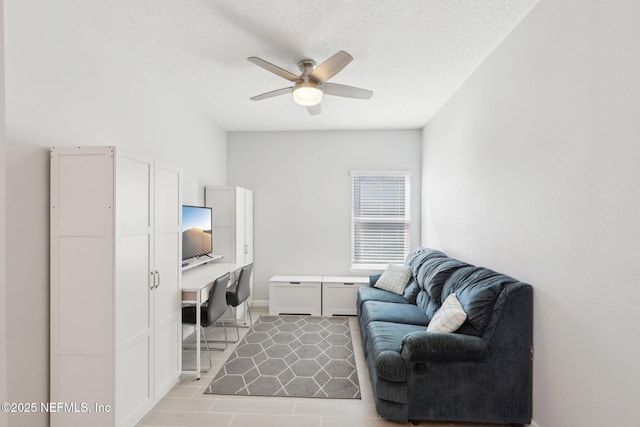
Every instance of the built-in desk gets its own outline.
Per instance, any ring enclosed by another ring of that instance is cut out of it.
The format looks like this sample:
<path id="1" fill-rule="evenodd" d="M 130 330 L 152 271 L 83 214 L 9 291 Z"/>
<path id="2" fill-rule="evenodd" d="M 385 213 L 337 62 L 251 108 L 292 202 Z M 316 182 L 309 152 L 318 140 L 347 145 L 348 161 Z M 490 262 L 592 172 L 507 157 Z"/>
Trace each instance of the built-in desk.
<path id="1" fill-rule="evenodd" d="M 215 280 L 228 272 L 232 273 L 242 268 L 243 264 L 210 262 L 210 263 L 182 272 L 182 278 L 181 291 L 183 304 L 195 304 L 199 307 L 203 304 L 208 301 L 210 290 Z M 199 380 L 201 376 L 201 353 L 200 348 L 201 342 L 201 314 L 199 308 L 196 311 L 196 348 L 198 349 L 196 355 L 196 369 L 195 374 Z M 195 373 L 192 371 L 183 371 L 183 373 Z M 233 273 L 232 278 L 229 283 L 233 283 Z"/>
<path id="2" fill-rule="evenodd" d="M 182 262 L 182 272 L 184 272 L 196 268 L 205 264 L 215 262 L 219 262 L 223 257 L 223 255 L 210 254 L 197 258 L 193 258 Z"/>

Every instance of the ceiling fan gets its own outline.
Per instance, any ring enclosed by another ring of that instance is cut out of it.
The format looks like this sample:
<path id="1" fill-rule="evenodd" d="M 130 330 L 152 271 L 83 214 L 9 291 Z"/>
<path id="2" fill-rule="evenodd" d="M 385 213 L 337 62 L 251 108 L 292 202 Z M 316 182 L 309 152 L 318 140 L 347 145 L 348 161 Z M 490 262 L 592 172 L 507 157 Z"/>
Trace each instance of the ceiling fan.
<path id="1" fill-rule="evenodd" d="M 355 87 L 327 82 L 352 61 L 353 57 L 348 52 L 340 51 L 316 67 L 316 62 L 310 59 L 305 59 L 299 62 L 298 66 L 301 72 L 299 76 L 257 57 L 248 57 L 249 61 L 269 71 L 294 83 L 293 86 L 275 90 L 252 97 L 251 100 L 257 101 L 285 94 L 292 93 L 294 101 L 300 105 L 306 106 L 311 115 L 318 115 L 321 111 L 320 104 L 323 94 L 344 97 L 362 99 L 369 99 L 374 95 L 372 91 Z"/>

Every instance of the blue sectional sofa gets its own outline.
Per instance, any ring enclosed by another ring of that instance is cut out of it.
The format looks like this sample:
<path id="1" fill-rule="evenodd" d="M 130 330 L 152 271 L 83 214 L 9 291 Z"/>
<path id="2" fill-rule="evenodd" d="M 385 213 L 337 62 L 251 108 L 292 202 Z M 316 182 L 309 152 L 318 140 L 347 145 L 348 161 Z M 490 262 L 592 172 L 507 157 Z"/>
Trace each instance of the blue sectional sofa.
<path id="1" fill-rule="evenodd" d="M 402 296 L 374 287 L 376 276 L 372 276 L 371 286 L 358 289 L 357 314 L 376 407 L 381 417 L 400 422 L 425 420 L 438 421 L 514 424 L 527 424 L 531 422 L 533 345 L 532 341 L 533 299 L 531 286 L 483 267 L 476 267 L 449 257 L 437 250 L 419 247 L 408 256 L 406 264 L 411 268 L 412 276 Z M 454 292 L 467 315 L 463 325 L 453 333 L 427 332 L 427 326 L 444 300 Z"/>

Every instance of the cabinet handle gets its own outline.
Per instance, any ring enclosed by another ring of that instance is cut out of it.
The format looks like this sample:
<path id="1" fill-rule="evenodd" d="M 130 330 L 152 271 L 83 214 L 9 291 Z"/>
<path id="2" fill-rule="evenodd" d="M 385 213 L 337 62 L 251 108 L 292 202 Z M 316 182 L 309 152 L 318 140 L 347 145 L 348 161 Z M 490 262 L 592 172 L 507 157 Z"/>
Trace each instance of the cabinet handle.
<path id="1" fill-rule="evenodd" d="M 345 285 L 352 286 L 356 283 L 354 282 L 344 282 L 343 284 Z"/>
<path id="2" fill-rule="evenodd" d="M 150 272 L 150 275 L 153 276 L 153 282 L 150 288 L 152 291 L 160 286 L 160 274 L 157 270 L 155 271 Z"/>
<path id="3" fill-rule="evenodd" d="M 294 285 L 298 285 L 302 283 L 298 281 L 299 282 L 290 282 L 290 284 Z"/>

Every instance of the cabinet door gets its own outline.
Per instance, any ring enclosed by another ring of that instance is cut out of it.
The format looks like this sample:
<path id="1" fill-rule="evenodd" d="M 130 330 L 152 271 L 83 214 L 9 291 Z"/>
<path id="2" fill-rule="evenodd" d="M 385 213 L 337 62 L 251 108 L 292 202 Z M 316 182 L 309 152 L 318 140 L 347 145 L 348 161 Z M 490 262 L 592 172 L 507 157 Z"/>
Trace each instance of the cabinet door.
<path id="1" fill-rule="evenodd" d="M 113 294 L 113 248 L 114 240 L 113 219 L 114 170 L 113 149 L 109 147 L 57 147 L 51 150 L 51 213 L 50 242 L 51 246 L 50 343 L 50 402 L 97 402 L 114 405 Z M 114 413 L 79 413 L 60 411 L 50 413 L 50 425 L 54 427 L 78 425 L 105 427 L 114 425 Z M 13 323 L 10 327 L 24 334 L 25 339 L 33 339 L 23 325 Z M 31 290 L 25 287 L 25 299 L 20 303 L 30 310 L 28 294 Z M 23 425 L 31 424 L 26 416 Z"/>
<path id="2" fill-rule="evenodd" d="M 253 191 L 238 187 L 236 187 L 235 215 L 236 239 L 236 262 L 245 265 L 249 264 L 253 262 Z"/>
<path id="3" fill-rule="evenodd" d="M 246 190 L 245 195 L 245 211 L 244 215 L 245 243 L 247 250 L 245 256 L 245 264 L 249 264 L 253 263 L 254 259 L 253 255 L 254 251 L 253 246 L 253 191 L 249 190 Z M 253 302 L 254 296 L 254 277 L 253 273 L 250 282 L 250 296 L 248 301 L 250 306 Z M 242 313 L 244 318 L 245 324 L 247 320 L 246 313 Z"/>
<path id="4" fill-rule="evenodd" d="M 180 345 L 181 333 L 181 306 L 180 291 L 181 269 L 181 174 L 177 170 L 157 164 L 155 170 L 155 261 L 156 283 L 152 295 L 154 339 L 153 352 L 154 394 L 156 399 L 165 394 L 177 381 L 180 373 L 181 357 Z"/>
<path id="5" fill-rule="evenodd" d="M 245 196 L 247 190 L 237 187 L 236 186 L 235 213 L 236 251 L 236 256 L 235 261 L 240 264 L 245 264 L 247 248 L 246 247 L 245 236 L 246 238 L 244 223 L 245 225 L 245 213 L 246 201 Z"/>
<path id="6" fill-rule="evenodd" d="M 223 256 L 223 262 L 236 262 L 237 257 L 236 248 L 236 232 L 235 228 L 236 220 L 236 193 L 234 187 L 205 187 L 205 205 L 212 208 L 213 220 L 213 253 Z"/>
<path id="7" fill-rule="evenodd" d="M 146 413 L 153 405 L 153 386 L 151 356 L 153 339 L 152 312 L 149 302 L 151 297 L 153 282 L 150 273 L 153 269 L 153 211 L 154 195 L 153 190 L 154 172 L 153 161 L 120 156 L 117 159 L 117 218 L 116 223 L 118 232 L 116 256 L 117 273 L 116 278 L 116 309 L 114 313 L 116 326 L 116 399 L 117 425 L 131 425 Z"/>
<path id="8" fill-rule="evenodd" d="M 253 243 L 253 191 L 249 190 L 245 190 L 245 210 L 244 217 L 245 239 L 245 244 L 247 248 L 245 256 L 245 264 L 249 264 L 253 262 L 253 253 L 254 255 Z"/>

